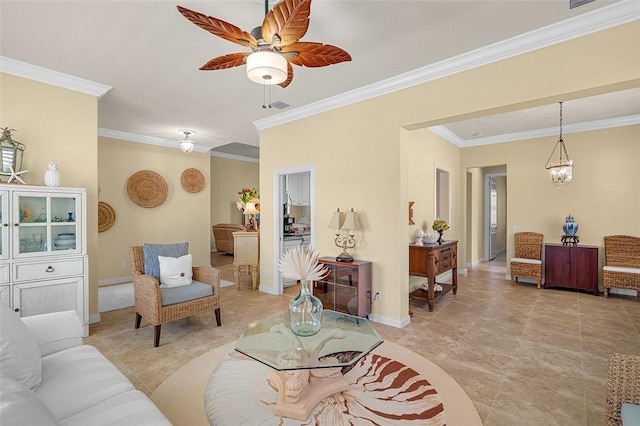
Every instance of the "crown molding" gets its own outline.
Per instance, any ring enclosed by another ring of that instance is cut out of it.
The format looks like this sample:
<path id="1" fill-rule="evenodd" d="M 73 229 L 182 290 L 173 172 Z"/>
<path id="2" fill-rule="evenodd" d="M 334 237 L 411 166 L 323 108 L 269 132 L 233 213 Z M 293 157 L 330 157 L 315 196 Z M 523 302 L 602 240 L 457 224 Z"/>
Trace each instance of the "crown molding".
<path id="1" fill-rule="evenodd" d="M 258 163 L 261 161 L 260 160 L 252 157 L 248 157 L 244 156 L 225 153 L 223 153 L 211 150 L 209 154 L 213 157 L 216 157 L 228 159 L 249 162 L 254 163 Z"/>
<path id="2" fill-rule="evenodd" d="M 428 128 L 429 130 L 455 145 L 462 148 L 469 147 L 502 143 L 559 135 L 559 127 L 553 127 L 493 136 L 466 140 L 461 138 L 456 134 L 447 129 L 445 126 L 436 126 Z M 568 125 L 563 125 L 563 134 L 567 134 L 598 130 L 610 128 L 620 127 L 640 124 L 640 114 L 628 116 L 606 119 Z"/>
<path id="3" fill-rule="evenodd" d="M 84 93 L 95 96 L 99 99 L 109 91 L 112 87 L 70 75 L 34 65 L 4 56 L 0 56 L 0 71 L 6 73 L 33 80 L 64 88 Z"/>
<path id="4" fill-rule="evenodd" d="M 636 0 L 621 0 L 620 2 L 588 12 L 566 20 L 537 29 L 427 66 L 378 82 L 269 117 L 254 121 L 254 125 L 259 131 L 342 107 L 467 70 L 563 42 L 640 19 L 640 2 Z"/>
<path id="5" fill-rule="evenodd" d="M 98 128 L 98 136 L 146 144 L 176 149 L 180 149 L 177 140 L 171 140 L 126 132 L 103 128 Z M 211 147 L 201 145 L 196 143 L 193 151 L 201 153 L 205 153 L 210 151 Z"/>

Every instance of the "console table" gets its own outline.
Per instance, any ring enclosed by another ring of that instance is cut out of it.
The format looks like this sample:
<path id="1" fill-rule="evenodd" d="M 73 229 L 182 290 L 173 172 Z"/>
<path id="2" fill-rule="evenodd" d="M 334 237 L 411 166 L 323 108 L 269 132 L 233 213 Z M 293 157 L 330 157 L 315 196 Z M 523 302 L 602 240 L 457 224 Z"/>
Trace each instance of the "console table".
<path id="1" fill-rule="evenodd" d="M 599 296 L 598 279 L 598 246 L 593 246 L 581 245 L 581 246 L 554 244 L 545 244 L 545 256 L 544 260 L 545 268 L 545 277 L 543 288 L 552 287 L 560 287 L 590 291 Z"/>
<path id="2" fill-rule="evenodd" d="M 446 241 L 441 244 L 428 244 L 421 246 L 417 246 L 413 244 L 409 244 L 409 275 L 426 277 L 428 290 L 418 289 L 413 291 L 408 295 L 412 298 L 427 299 L 429 311 L 433 311 L 436 299 L 451 291 L 455 294 L 457 293 L 457 241 Z M 442 291 L 435 291 L 436 277 L 441 274 L 450 270 L 452 271 L 452 284 L 439 283 L 442 287 Z"/>
<path id="3" fill-rule="evenodd" d="M 233 264 L 234 268 L 234 277 L 237 289 L 239 288 L 240 268 L 242 266 L 248 266 L 252 277 L 253 290 L 255 290 L 257 285 L 259 268 L 259 232 L 241 231 L 233 232 L 234 242 L 234 260 Z"/>

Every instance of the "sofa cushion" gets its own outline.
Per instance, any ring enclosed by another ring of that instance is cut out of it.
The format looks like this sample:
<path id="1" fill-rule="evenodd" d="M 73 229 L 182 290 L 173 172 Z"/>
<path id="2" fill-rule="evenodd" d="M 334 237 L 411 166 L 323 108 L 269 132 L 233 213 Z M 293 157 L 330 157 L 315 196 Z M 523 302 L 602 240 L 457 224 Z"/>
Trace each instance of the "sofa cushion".
<path id="1" fill-rule="evenodd" d="M 542 261 L 537 259 L 519 258 L 511 258 L 510 262 L 524 263 L 531 264 L 535 264 L 537 265 L 542 263 Z"/>
<path id="2" fill-rule="evenodd" d="M 188 242 L 183 243 L 167 244 L 152 244 L 144 243 L 143 248 L 145 275 L 151 275 L 159 281 L 160 279 L 160 272 L 158 256 L 174 257 L 179 257 L 188 254 Z"/>
<path id="3" fill-rule="evenodd" d="M 126 391 L 133 390 L 133 386 L 126 377 L 95 348 L 91 346 L 84 345 L 71 348 L 42 358 L 42 382 L 36 392 L 58 419 L 64 419 L 87 409 Z"/>
<path id="4" fill-rule="evenodd" d="M 0 375 L 12 378 L 22 383 L 32 390 L 36 389 L 41 384 L 41 355 L 37 340 L 30 332 L 18 315 L 3 303 L 0 303 Z"/>
<path id="5" fill-rule="evenodd" d="M 36 394 L 22 383 L 12 378 L 5 376 L 0 376 L 0 425 L 23 426 L 32 426 L 36 425 L 40 426 L 61 425 L 52 412 Z"/>
<path id="6" fill-rule="evenodd" d="M 213 286 L 197 281 L 193 281 L 190 285 L 178 287 L 160 288 L 162 300 L 162 305 L 165 306 L 192 300 L 213 295 Z"/>
<path id="7" fill-rule="evenodd" d="M 623 403 L 621 409 L 621 418 L 623 426 L 634 426 L 640 425 L 640 405 L 628 403 Z"/>
<path id="8" fill-rule="evenodd" d="M 176 287 L 188 285 L 192 283 L 193 272 L 192 267 L 192 256 L 189 254 L 175 258 L 173 257 L 158 256 L 160 272 L 160 287 Z"/>
<path id="9" fill-rule="evenodd" d="M 171 424 L 161 412 L 144 394 L 139 391 L 129 391 L 102 402 L 79 413 L 67 418 L 62 421 L 63 425 L 72 426 L 100 425 L 129 426 L 152 426 L 169 425 Z"/>

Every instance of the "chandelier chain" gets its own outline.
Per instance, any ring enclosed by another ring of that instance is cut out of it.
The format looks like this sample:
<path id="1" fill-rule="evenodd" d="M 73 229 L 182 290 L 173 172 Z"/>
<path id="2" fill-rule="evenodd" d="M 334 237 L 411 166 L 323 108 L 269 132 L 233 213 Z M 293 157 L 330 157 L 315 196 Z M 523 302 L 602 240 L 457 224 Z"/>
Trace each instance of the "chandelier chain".
<path id="1" fill-rule="evenodd" d="M 560 155 L 559 159 L 559 163 L 562 164 L 563 160 L 563 151 L 566 158 L 566 162 L 570 161 L 563 138 L 563 134 L 562 130 L 563 118 L 562 112 L 563 106 L 563 102 L 559 102 L 560 106 L 560 126 L 559 139 L 551 153 L 546 163 L 545 168 L 548 169 L 555 167 L 551 165 L 551 160 L 554 154 L 558 148 L 558 145 L 560 145 L 560 149 L 559 151 Z"/>

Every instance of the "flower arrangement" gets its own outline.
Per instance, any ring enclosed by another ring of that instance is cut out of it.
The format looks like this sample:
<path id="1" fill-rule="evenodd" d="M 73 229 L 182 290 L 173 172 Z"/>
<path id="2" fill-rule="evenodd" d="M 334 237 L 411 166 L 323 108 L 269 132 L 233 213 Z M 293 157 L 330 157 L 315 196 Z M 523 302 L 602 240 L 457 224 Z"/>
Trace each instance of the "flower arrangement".
<path id="1" fill-rule="evenodd" d="M 438 219 L 435 219 L 432 225 L 432 229 L 436 231 L 444 231 L 449 229 L 449 227 L 446 221 Z"/>
<path id="2" fill-rule="evenodd" d="M 252 202 L 255 204 L 256 210 L 260 211 L 259 202 L 260 196 L 259 191 L 255 188 L 250 188 L 246 187 L 239 191 L 238 192 L 239 197 L 236 203 L 236 206 L 238 210 L 244 211 L 248 202 Z"/>
<path id="3" fill-rule="evenodd" d="M 301 246 L 296 246 L 282 254 L 279 264 L 279 270 L 284 278 L 294 280 L 306 280 L 317 281 L 326 276 L 329 272 L 328 268 L 324 265 L 320 265 L 318 261 L 319 253 L 312 249 L 306 249 Z"/>

